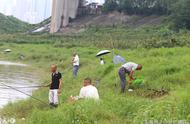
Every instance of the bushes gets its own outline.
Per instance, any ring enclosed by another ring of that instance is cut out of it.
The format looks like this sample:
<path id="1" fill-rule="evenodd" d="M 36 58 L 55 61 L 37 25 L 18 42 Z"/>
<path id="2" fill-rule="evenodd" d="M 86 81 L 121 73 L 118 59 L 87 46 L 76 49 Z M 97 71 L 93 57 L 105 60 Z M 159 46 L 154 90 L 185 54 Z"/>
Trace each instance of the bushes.
<path id="1" fill-rule="evenodd" d="M 190 101 L 188 96 L 187 98 L 183 100 L 181 106 L 179 107 L 183 109 L 178 109 L 178 110 L 180 117 L 184 117 L 187 118 L 188 121 L 190 121 L 190 112 L 189 108 L 190 106 Z"/>
<path id="2" fill-rule="evenodd" d="M 106 0 L 104 6 L 103 7 L 103 11 L 108 12 L 116 10 L 118 6 L 117 2 L 114 0 Z"/>
<path id="3" fill-rule="evenodd" d="M 119 27 L 115 28 L 107 27 L 98 28 L 98 31 L 94 30 L 95 28 L 93 27 L 86 30 L 85 32 L 77 34 L 66 36 L 68 35 L 59 36 L 61 35 L 50 35 L 46 34 L 40 35 L 27 35 L 23 36 L 23 34 L 9 35 L 5 35 L 5 34 L 0 36 L 0 42 L 3 43 L 17 43 L 21 44 L 25 43 L 34 44 L 53 44 L 54 47 L 70 48 L 79 47 L 94 47 L 94 46 L 102 48 L 118 48 L 122 49 L 149 48 L 173 47 L 180 46 L 189 46 L 190 44 L 190 40 L 188 36 L 190 32 L 186 30 L 180 30 L 179 33 L 176 33 L 168 28 L 169 27 L 161 26 L 149 27 L 145 26 L 147 27 L 143 27 L 135 29 L 124 27 Z"/>
<path id="4" fill-rule="evenodd" d="M 188 0 L 179 0 L 174 6 L 173 4 L 172 11 L 172 19 L 176 28 L 180 29 L 181 28 L 185 28 L 190 29 L 190 13 L 189 15 L 190 11 L 190 6 L 189 8 L 190 4 L 190 1 Z"/>
<path id="5" fill-rule="evenodd" d="M 178 30 L 184 28 L 190 29 L 190 7 L 190 1 L 188 0 L 106 0 L 105 4 L 104 5 L 104 9 L 106 12 L 116 10 L 124 12 L 131 15 L 151 15 L 155 14 L 160 15 L 171 15 L 171 18 L 173 23 L 174 28 Z"/>
<path id="6" fill-rule="evenodd" d="M 160 1 L 154 0 L 106 0 L 104 7 L 106 11 L 111 11 L 116 10 L 125 12 L 129 14 L 146 15 L 156 14 L 160 15 L 164 14 L 168 14 L 170 13 L 170 9 L 171 5 L 175 3 L 177 1 L 171 0 L 158 0 Z"/>

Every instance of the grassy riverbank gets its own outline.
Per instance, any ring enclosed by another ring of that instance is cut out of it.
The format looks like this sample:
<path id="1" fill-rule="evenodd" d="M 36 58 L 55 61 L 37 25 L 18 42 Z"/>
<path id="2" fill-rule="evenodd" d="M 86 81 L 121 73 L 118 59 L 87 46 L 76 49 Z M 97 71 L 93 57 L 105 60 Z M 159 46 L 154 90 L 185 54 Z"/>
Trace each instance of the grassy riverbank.
<path id="1" fill-rule="evenodd" d="M 122 28 L 112 29 L 108 28 L 98 29 L 89 29 L 87 34 L 83 33 L 75 35 L 63 36 L 35 35 L 29 35 L 23 36 L 22 34 L 14 35 L 3 35 L 0 39 L 0 41 L 3 41 L 0 46 L 1 51 L 7 48 L 13 49 L 11 53 L 5 54 L 1 53 L 0 56 L 3 59 L 13 61 L 19 61 L 30 64 L 44 71 L 39 75 L 42 76 L 42 83 L 47 84 L 50 80 L 49 68 L 50 64 L 55 63 L 59 66 L 59 71 L 63 73 L 63 93 L 60 97 L 60 101 L 61 105 L 56 109 L 51 109 L 47 106 L 32 99 L 27 100 L 12 104 L 10 104 L 0 111 L 0 114 L 9 117 L 14 117 L 18 119 L 18 123 L 29 124 L 50 124 L 54 123 L 59 124 L 109 124 L 125 124 L 129 123 L 136 124 L 141 123 L 146 120 L 185 120 L 190 121 L 190 113 L 189 109 L 190 105 L 189 95 L 190 83 L 189 71 L 190 65 L 190 55 L 188 30 L 183 33 L 175 33 L 172 35 L 162 36 L 158 31 L 151 29 L 150 33 L 144 32 L 146 29 L 137 29 L 132 31 Z M 135 76 L 144 78 L 144 87 L 137 89 L 133 93 L 120 94 L 119 80 L 117 76 L 117 72 L 119 65 L 113 65 L 111 61 L 112 59 L 112 54 L 105 56 L 106 65 L 102 66 L 99 65 L 99 61 L 95 56 L 98 51 L 104 49 L 112 49 L 113 45 L 121 50 L 115 49 L 114 52 L 126 58 L 127 61 L 132 61 L 143 64 L 143 68 L 142 72 L 137 72 Z M 101 100 L 100 102 L 88 101 L 78 101 L 74 104 L 67 103 L 67 99 L 72 95 L 78 95 L 82 82 L 85 77 L 90 77 L 93 79 L 93 83 L 98 87 Z M 73 51 L 77 51 L 81 59 L 81 66 L 78 78 L 72 78 L 72 67 L 70 62 Z M 33 96 L 34 96 L 48 103 L 48 88 L 42 88 L 34 92 Z M 163 90 L 168 92 L 168 93 L 161 95 L 149 89 L 153 89 L 159 91 Z M 20 61 L 20 55 L 24 55 L 24 59 Z M 165 48 L 161 48 L 162 44 L 166 44 Z M 24 117 L 27 120 L 20 120 Z M 176 39 L 173 43 L 171 39 Z M 155 46 L 154 42 L 156 42 L 158 46 Z"/>

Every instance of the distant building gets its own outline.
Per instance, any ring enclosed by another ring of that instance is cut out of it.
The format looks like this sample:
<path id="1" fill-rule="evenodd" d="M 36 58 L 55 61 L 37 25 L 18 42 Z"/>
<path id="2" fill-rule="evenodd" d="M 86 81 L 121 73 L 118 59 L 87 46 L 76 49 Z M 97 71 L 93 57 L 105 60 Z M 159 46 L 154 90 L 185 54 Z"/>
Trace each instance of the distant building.
<path id="1" fill-rule="evenodd" d="M 100 14 L 102 13 L 102 5 L 97 4 L 99 3 L 92 2 L 94 3 L 91 3 L 86 6 L 89 10 L 89 14 L 95 14 L 93 15 Z"/>
<path id="2" fill-rule="evenodd" d="M 102 9 L 103 5 L 101 5 L 95 2 L 91 2 L 93 3 L 86 4 L 81 6 L 79 6 L 78 11 L 77 15 L 78 13 L 78 16 L 87 15 L 98 15 L 102 13 Z"/>

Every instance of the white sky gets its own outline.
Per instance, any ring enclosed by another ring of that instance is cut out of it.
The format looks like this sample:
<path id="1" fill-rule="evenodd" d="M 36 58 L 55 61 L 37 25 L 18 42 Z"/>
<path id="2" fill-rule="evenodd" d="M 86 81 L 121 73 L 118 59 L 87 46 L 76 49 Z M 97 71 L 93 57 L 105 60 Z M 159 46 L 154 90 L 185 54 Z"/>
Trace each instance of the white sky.
<path id="1" fill-rule="evenodd" d="M 51 13 L 51 8 L 52 0 L 0 0 L 0 13 L 2 13 L 6 15 L 12 15 L 21 20 L 34 24 L 34 23 L 38 23 L 49 17 L 50 17 Z M 104 0 L 88 0 L 88 2 L 97 2 L 101 4 L 105 3 L 104 2 Z"/>
<path id="2" fill-rule="evenodd" d="M 51 4 L 52 0 L 0 0 L 0 12 L 6 15 L 12 15 L 20 19 L 21 20 L 31 23 L 37 23 L 49 17 L 51 13 Z"/>

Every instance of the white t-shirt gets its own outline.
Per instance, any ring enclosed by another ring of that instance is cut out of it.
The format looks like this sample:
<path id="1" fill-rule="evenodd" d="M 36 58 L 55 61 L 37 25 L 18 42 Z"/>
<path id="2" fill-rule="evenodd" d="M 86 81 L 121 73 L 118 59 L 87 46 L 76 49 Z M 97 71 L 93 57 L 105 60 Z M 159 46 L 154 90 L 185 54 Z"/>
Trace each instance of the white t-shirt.
<path id="1" fill-rule="evenodd" d="M 103 60 L 101 60 L 100 63 L 102 65 L 104 65 L 105 64 Z"/>
<path id="2" fill-rule="evenodd" d="M 129 71 L 133 71 L 137 69 L 138 65 L 138 64 L 131 62 L 129 62 L 121 66 L 123 67 Z"/>
<path id="3" fill-rule="evenodd" d="M 79 96 L 81 98 L 89 98 L 97 100 L 99 100 L 99 96 L 97 88 L 91 85 L 87 85 L 89 86 L 85 86 L 81 88 Z"/>
<path id="4" fill-rule="evenodd" d="M 73 56 L 73 62 L 74 60 L 73 66 L 79 66 L 79 56 L 77 54 L 74 58 Z"/>

